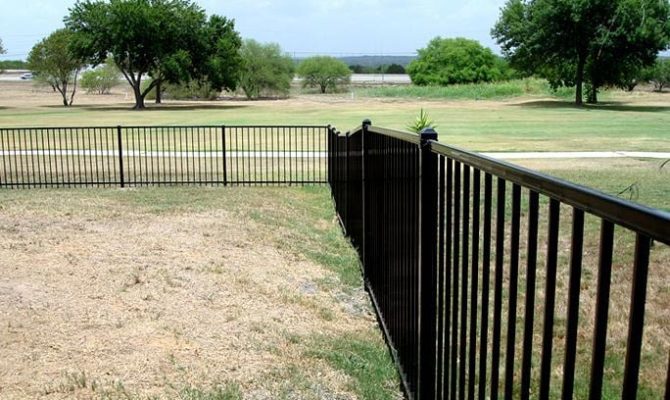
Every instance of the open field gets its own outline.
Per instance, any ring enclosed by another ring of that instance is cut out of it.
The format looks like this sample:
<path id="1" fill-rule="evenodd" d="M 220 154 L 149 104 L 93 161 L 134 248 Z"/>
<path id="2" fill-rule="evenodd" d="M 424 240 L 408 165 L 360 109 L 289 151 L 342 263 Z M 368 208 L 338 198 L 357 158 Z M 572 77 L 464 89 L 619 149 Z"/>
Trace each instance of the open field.
<path id="1" fill-rule="evenodd" d="M 412 98 L 362 97 L 349 93 L 330 95 L 301 95 L 285 100 L 267 100 L 259 101 L 229 100 L 213 102 L 172 102 L 140 112 L 131 112 L 132 100 L 127 86 L 115 87 L 114 94 L 99 96 L 79 93 L 75 100 L 75 106 L 69 109 L 59 106 L 59 96 L 49 90 L 37 89 L 29 82 L 0 82 L 0 127 L 38 126 L 192 125 L 243 124 L 332 124 L 344 131 L 360 124 L 364 118 L 370 118 L 379 126 L 402 129 L 416 118 L 420 108 L 425 108 L 437 125 L 443 141 L 477 151 L 610 151 L 615 150 L 670 151 L 670 139 L 667 128 L 670 124 L 669 93 L 630 92 L 612 92 L 605 96 L 609 102 L 593 107 L 575 108 L 569 101 L 543 97 L 524 97 L 493 101 L 451 100 L 431 100 Z"/>
<path id="2" fill-rule="evenodd" d="M 398 397 L 396 375 L 362 287 L 355 254 L 344 239 L 333 216 L 327 189 L 207 189 L 152 188 L 137 190 L 4 191 L 0 196 L 0 340 L 0 399 L 44 398 L 119 399 L 171 398 L 192 399 L 392 399 Z"/>

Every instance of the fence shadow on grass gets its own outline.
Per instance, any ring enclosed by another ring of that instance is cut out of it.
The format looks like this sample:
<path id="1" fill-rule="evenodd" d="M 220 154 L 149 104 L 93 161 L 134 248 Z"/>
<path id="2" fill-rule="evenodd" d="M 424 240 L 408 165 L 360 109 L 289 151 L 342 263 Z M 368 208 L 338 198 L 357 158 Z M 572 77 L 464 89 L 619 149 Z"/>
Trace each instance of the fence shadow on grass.
<path id="1" fill-rule="evenodd" d="M 564 109 L 587 110 L 609 111 L 628 112 L 647 112 L 652 113 L 670 111 L 670 106 L 659 106 L 637 105 L 618 102 L 601 102 L 597 104 L 585 104 L 580 106 L 571 101 L 551 100 L 539 100 L 513 104 L 509 106 L 526 108 L 549 109 Z"/>

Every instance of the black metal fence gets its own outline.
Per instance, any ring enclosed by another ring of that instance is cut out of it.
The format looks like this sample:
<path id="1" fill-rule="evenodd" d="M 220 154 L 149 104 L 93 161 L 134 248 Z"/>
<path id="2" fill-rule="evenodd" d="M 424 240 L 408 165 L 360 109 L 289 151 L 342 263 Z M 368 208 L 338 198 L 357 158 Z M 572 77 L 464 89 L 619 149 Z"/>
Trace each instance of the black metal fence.
<path id="1" fill-rule="evenodd" d="M 365 121 L 361 127 L 345 134 L 329 129 L 329 180 L 341 223 L 360 253 L 365 281 L 402 378 L 405 393 L 409 399 L 484 399 L 669 398 L 670 368 L 668 361 L 670 333 L 669 315 L 670 215 L 500 161 L 438 143 L 432 129 L 416 135 L 374 127 Z"/>
<path id="2" fill-rule="evenodd" d="M 39 128 L 0 128 L 0 188 L 47 187 L 180 185 L 281 185 L 326 184 L 326 143 L 328 126 L 196 126 L 128 127 Z"/>

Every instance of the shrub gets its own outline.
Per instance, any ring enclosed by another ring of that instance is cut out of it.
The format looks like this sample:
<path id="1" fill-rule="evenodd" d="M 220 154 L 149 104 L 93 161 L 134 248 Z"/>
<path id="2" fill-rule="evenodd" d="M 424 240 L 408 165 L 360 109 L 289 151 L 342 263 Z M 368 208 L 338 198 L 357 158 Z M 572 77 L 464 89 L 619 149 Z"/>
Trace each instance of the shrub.
<path id="1" fill-rule="evenodd" d="M 108 59 L 105 63 L 92 70 L 87 71 L 82 74 L 80 82 L 81 87 L 87 90 L 88 93 L 103 94 L 109 94 L 112 88 L 120 83 L 119 75 L 120 71 L 115 67 L 113 59 Z"/>
<path id="2" fill-rule="evenodd" d="M 448 39 L 437 37 L 430 41 L 426 48 L 418 50 L 418 58 L 411 63 L 407 69 L 413 83 L 423 86 L 430 85 L 439 85 L 443 86 L 452 84 L 489 82 L 506 79 L 506 65 L 499 60 L 490 49 L 484 47 L 477 41 L 462 38 Z"/>

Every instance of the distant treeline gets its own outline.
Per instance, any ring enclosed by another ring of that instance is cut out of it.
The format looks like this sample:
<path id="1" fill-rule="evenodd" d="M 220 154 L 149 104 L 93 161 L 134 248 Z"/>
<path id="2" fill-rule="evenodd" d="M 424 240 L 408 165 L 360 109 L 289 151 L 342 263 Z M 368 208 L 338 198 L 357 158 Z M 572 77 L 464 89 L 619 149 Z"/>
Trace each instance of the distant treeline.
<path id="1" fill-rule="evenodd" d="M 365 66 L 357 64 L 353 65 L 349 65 L 349 69 L 356 74 L 378 74 L 382 73 L 389 74 L 406 74 L 406 69 L 402 65 L 396 64 L 385 65 L 371 66 Z"/>
<path id="2" fill-rule="evenodd" d="M 27 64 L 25 61 L 19 60 L 0 60 L 0 70 L 15 69 L 28 69 Z"/>
<path id="3" fill-rule="evenodd" d="M 396 74 L 406 74 L 406 67 L 417 57 L 413 56 L 387 56 L 377 55 L 375 56 L 364 56 L 338 57 L 338 59 L 348 65 L 352 72 L 358 74 L 377 74 L 381 73 Z"/>
<path id="4" fill-rule="evenodd" d="M 383 65 L 387 65 L 396 64 L 406 68 L 412 61 L 416 59 L 416 56 L 396 56 L 375 55 L 371 56 L 362 56 L 340 57 L 336 57 L 341 61 L 350 66 L 359 65 L 365 67 L 371 67 L 376 68 Z"/>

